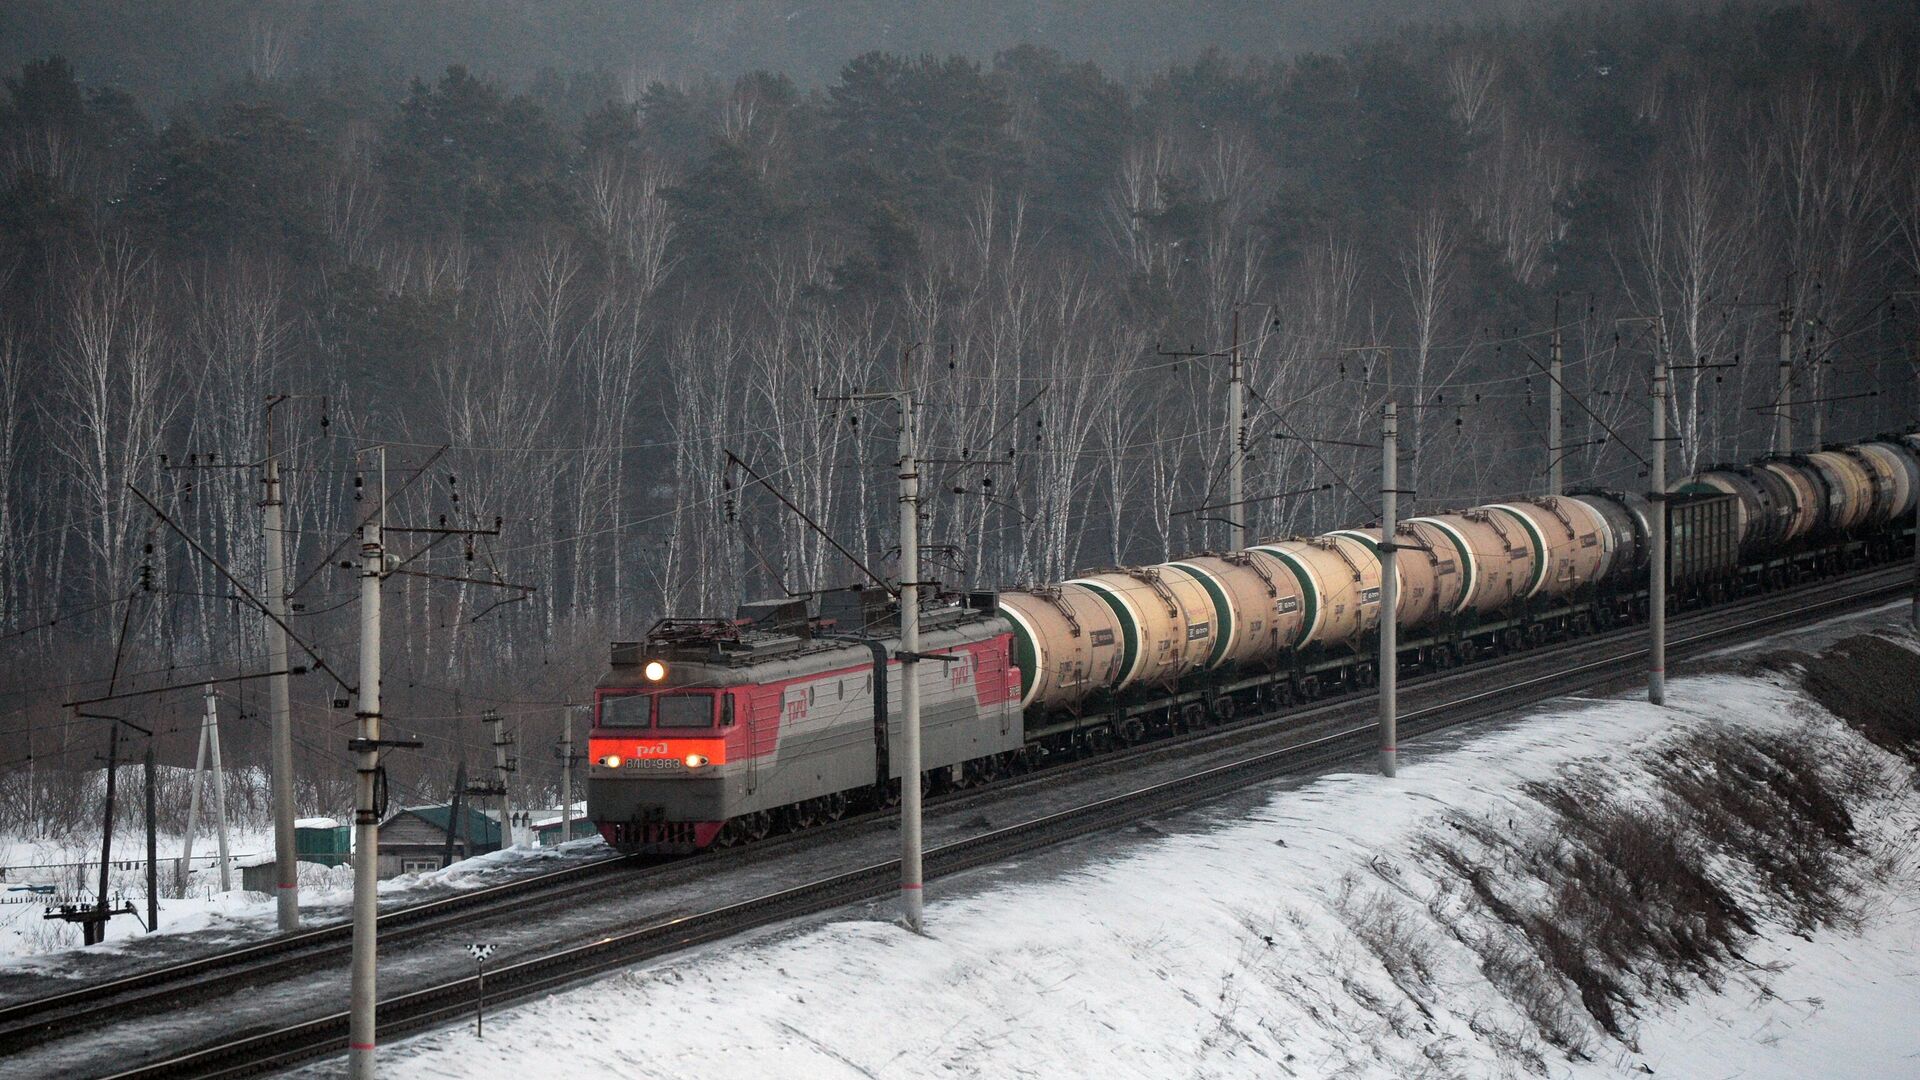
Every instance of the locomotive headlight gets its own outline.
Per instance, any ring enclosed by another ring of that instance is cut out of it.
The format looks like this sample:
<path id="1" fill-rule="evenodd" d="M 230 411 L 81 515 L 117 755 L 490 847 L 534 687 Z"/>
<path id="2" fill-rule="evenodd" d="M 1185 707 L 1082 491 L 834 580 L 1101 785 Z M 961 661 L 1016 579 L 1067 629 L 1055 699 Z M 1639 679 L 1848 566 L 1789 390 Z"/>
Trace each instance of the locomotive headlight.
<path id="1" fill-rule="evenodd" d="M 649 660 L 643 668 L 644 677 L 650 682 L 659 682 L 666 677 L 667 671 L 666 666 L 658 660 Z"/>
<path id="2" fill-rule="evenodd" d="M 606 755 L 600 759 L 598 763 L 604 767 L 609 768 L 619 768 L 622 763 L 622 758 L 617 755 Z"/>
<path id="3" fill-rule="evenodd" d="M 687 755 L 684 759 L 684 764 L 691 768 L 698 768 L 707 765 L 710 759 L 707 756 L 695 753 Z"/>

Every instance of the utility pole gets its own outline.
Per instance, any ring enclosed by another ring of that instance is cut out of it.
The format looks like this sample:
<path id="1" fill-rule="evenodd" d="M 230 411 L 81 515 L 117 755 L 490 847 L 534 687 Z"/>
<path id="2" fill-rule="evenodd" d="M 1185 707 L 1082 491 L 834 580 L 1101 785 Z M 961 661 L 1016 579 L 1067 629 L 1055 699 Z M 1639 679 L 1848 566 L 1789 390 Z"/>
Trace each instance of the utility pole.
<path id="1" fill-rule="evenodd" d="M 503 720 L 497 709 L 488 708 L 483 719 L 491 728 L 491 740 L 495 753 L 495 788 L 498 798 L 501 844 L 503 849 L 515 846 L 511 819 L 511 801 L 509 796 L 508 775 L 515 770 L 515 765 L 508 760 L 508 748 L 512 743 L 512 738 L 504 734 L 502 726 Z"/>
<path id="2" fill-rule="evenodd" d="M 93 945 L 103 941 L 109 910 L 108 896 L 112 838 L 113 834 L 119 735 L 119 722 L 115 719 L 110 726 L 110 737 L 106 781 L 105 814 L 95 920 L 83 923 L 83 941 L 85 945 Z"/>
<path id="3" fill-rule="evenodd" d="M 1378 678 L 1381 739 L 1380 760 L 1382 774 L 1390 779 L 1397 774 L 1397 615 L 1398 593 L 1397 568 L 1397 403 L 1390 397 L 1384 405 L 1382 477 L 1382 528 L 1379 552 L 1381 570 Z"/>
<path id="4" fill-rule="evenodd" d="M 1229 529 L 1229 547 L 1235 551 L 1247 547 L 1246 506 L 1244 476 L 1248 445 L 1245 415 L 1246 386 L 1241 353 L 1241 303 L 1233 306 L 1231 345 L 1226 351 L 1171 350 L 1157 349 L 1156 354 L 1163 357 L 1186 358 L 1227 358 L 1229 362 L 1228 393 L 1228 425 L 1231 430 L 1232 444 L 1229 459 L 1229 495 L 1225 505 L 1232 510 L 1232 516 L 1226 519 Z"/>
<path id="5" fill-rule="evenodd" d="M 1666 485 L 1668 370 L 1666 330 L 1663 316 L 1659 323 L 1659 336 L 1651 394 L 1652 453 L 1650 502 L 1653 521 L 1649 593 L 1650 660 L 1648 690 L 1650 704 L 1665 705 L 1666 601 L 1668 566 L 1668 513 Z"/>
<path id="6" fill-rule="evenodd" d="M 1559 297 L 1555 295 L 1554 322 L 1550 348 L 1548 397 L 1549 409 L 1548 425 L 1549 481 L 1549 495 L 1560 496 L 1565 492 L 1563 437 L 1563 352 Z"/>
<path id="7" fill-rule="evenodd" d="M 901 354 L 899 404 L 900 415 L 899 444 L 899 530 L 900 534 L 899 599 L 903 763 L 901 769 L 901 886 L 904 917 L 907 928 L 917 933 L 923 929 L 923 902 L 920 689 L 918 685 L 919 615 L 919 585 L 918 484 L 909 347 Z"/>
<path id="8" fill-rule="evenodd" d="M 294 787 L 286 622 L 285 539 L 279 459 L 273 436 L 273 408 L 288 398 L 278 394 L 267 401 L 265 429 L 267 442 L 263 478 L 264 600 L 269 616 L 265 630 L 269 655 L 269 670 L 278 673 L 269 678 L 269 712 L 271 744 L 270 784 L 273 807 L 276 878 L 277 925 L 281 931 L 293 931 L 299 927 L 299 911 Z M 223 856 L 221 865 L 225 889 L 226 861 Z"/>
<path id="9" fill-rule="evenodd" d="M 145 788 L 145 812 L 147 859 L 147 932 L 151 933 L 158 928 L 156 804 L 155 777 L 156 768 L 155 753 L 150 736 L 143 757 Z"/>
<path id="10" fill-rule="evenodd" d="M 1789 454 L 1792 449 L 1792 396 L 1793 368 L 1791 351 L 1793 310 L 1790 303 L 1783 300 L 1779 313 L 1778 376 L 1774 439 L 1776 454 Z"/>
<path id="11" fill-rule="evenodd" d="M 183 898 L 190 875 L 192 854 L 197 828 L 203 782 L 210 745 L 212 750 L 215 793 L 213 810 L 216 814 L 221 891 L 227 891 L 231 889 L 224 793 L 224 777 L 219 746 L 217 696 L 209 683 L 205 690 L 205 708 L 196 760 L 183 853 L 176 871 L 176 892 Z"/>
<path id="12" fill-rule="evenodd" d="M 185 898 L 191 867 L 191 861 L 197 827 L 208 747 L 208 729 L 215 713 L 216 701 L 213 689 L 209 683 L 205 695 L 206 707 L 196 753 L 196 760 L 191 788 L 189 809 L 181 858 L 176 866 L 175 889 L 177 897 Z"/>
<path id="13" fill-rule="evenodd" d="M 561 738 L 562 771 L 561 776 L 561 821 L 560 844 L 572 840 L 571 829 L 572 776 L 574 766 L 573 717 L 572 707 L 563 707 L 562 712 L 563 724 Z"/>
<path id="14" fill-rule="evenodd" d="M 357 727 L 357 772 L 354 858 L 355 881 L 351 973 L 350 1028 L 350 1074 L 353 1080 L 372 1080 L 375 1074 L 378 817 L 376 806 L 376 782 L 379 759 L 381 697 L 381 585 L 385 570 L 384 523 L 386 494 L 385 447 L 378 447 L 380 475 L 379 509 L 367 518 L 361 529 L 362 560 Z"/>
<path id="15" fill-rule="evenodd" d="M 231 890 L 229 847 L 226 812 L 224 774 L 216 703 L 209 686 L 208 702 L 209 716 L 207 723 L 213 780 L 213 806 L 216 824 L 217 847 L 221 888 L 223 892 Z"/>
<path id="16" fill-rule="evenodd" d="M 1228 421 L 1233 440 L 1233 451 L 1230 457 L 1229 490 L 1229 503 L 1233 508 L 1230 518 L 1229 547 L 1236 552 L 1247 548 L 1244 467 L 1248 448 L 1245 418 L 1245 389 L 1240 346 L 1241 310 L 1237 305 L 1233 308 L 1231 345 L 1229 352 Z"/>
<path id="17" fill-rule="evenodd" d="M 1815 346 L 1815 326 L 1808 322 L 1806 354 L 1810 377 L 1810 401 L 1812 412 L 1810 423 L 1810 450 L 1819 451 L 1824 445 L 1825 407 L 1824 382 L 1820 369 L 1824 362 Z"/>
<path id="18" fill-rule="evenodd" d="M 462 811 L 462 801 L 466 780 L 466 765 L 463 745 L 460 757 L 457 761 L 446 836 L 443 860 L 443 866 L 450 866 L 454 860 L 456 839 Z"/>

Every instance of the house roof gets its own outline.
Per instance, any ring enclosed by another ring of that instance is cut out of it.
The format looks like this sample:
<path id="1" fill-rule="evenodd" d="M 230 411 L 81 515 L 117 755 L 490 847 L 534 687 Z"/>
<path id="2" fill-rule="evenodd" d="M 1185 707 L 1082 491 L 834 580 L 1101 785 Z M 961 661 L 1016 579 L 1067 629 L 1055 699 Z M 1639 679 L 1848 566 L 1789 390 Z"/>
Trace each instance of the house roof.
<path id="1" fill-rule="evenodd" d="M 490 844 L 497 846 L 501 840 L 499 824 L 470 805 L 462 805 L 462 813 L 465 820 L 461 828 L 461 838 L 479 846 Z M 452 817 L 451 806 L 444 804 L 402 808 L 386 820 L 390 822 L 401 815 L 412 815 L 425 821 L 443 833 L 448 832 L 448 825 Z"/>

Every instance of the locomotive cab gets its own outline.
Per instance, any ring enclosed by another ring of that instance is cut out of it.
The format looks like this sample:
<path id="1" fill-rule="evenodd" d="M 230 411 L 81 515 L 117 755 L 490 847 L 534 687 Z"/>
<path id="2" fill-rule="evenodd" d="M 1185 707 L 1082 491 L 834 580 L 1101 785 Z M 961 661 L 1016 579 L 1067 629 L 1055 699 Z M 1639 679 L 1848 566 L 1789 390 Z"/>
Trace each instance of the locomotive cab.
<path id="1" fill-rule="evenodd" d="M 605 685 L 596 692 L 594 724 L 589 741 L 589 789 L 600 831 L 607 842 L 623 850 L 657 853 L 685 853 L 707 845 L 724 824 L 728 762 L 746 756 L 737 737 L 735 694 L 700 677 L 705 673 L 649 662 L 642 676 L 655 685 Z"/>

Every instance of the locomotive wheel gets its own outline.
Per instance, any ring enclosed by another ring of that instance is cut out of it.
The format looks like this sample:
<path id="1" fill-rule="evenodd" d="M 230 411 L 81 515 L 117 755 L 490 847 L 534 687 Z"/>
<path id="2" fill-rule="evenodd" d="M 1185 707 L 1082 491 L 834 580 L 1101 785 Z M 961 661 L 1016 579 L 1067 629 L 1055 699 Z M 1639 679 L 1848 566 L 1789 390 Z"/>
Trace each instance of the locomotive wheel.
<path id="1" fill-rule="evenodd" d="M 826 797 L 824 801 L 824 816 L 827 821 L 837 821 L 843 818 L 848 809 L 849 803 L 847 796 L 843 793 L 837 792 Z"/>
<path id="2" fill-rule="evenodd" d="M 726 821 L 715 837 L 713 846 L 723 848 L 731 848 L 742 842 L 743 834 L 741 820 L 736 818 Z"/>
<path id="3" fill-rule="evenodd" d="M 817 824 L 819 819 L 817 800 L 808 799 L 794 806 L 791 811 L 791 824 L 796 829 L 803 829 L 810 828 Z"/>
<path id="4" fill-rule="evenodd" d="M 1033 763 L 1029 752 L 1025 750 L 1010 751 L 1007 772 L 1014 777 L 1024 775 L 1031 770 Z"/>
<path id="5" fill-rule="evenodd" d="M 756 812 L 748 817 L 743 828 L 744 838 L 749 841 L 757 842 L 766 838 L 772 830 L 772 820 L 770 815 L 765 812 Z"/>

